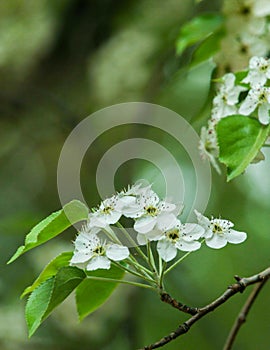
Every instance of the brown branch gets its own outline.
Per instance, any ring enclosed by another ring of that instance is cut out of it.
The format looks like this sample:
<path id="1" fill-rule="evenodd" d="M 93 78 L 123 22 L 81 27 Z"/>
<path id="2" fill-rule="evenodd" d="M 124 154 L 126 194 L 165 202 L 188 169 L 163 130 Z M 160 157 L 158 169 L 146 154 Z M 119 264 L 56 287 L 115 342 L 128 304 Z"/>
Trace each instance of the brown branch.
<path id="1" fill-rule="evenodd" d="M 161 300 L 166 303 L 177 309 L 182 312 L 187 313 L 191 315 L 193 315 L 197 314 L 198 310 L 198 308 L 190 307 L 184 304 L 183 304 L 170 296 L 169 294 L 165 292 L 161 292 L 160 295 Z"/>
<path id="2" fill-rule="evenodd" d="M 232 328 L 227 339 L 224 347 L 223 350 L 231 350 L 234 342 L 239 331 L 241 326 L 246 322 L 246 319 L 249 312 L 258 295 L 263 287 L 267 281 L 267 278 L 266 278 L 256 285 L 255 286 L 248 298 L 246 302 L 238 315 Z"/>
<path id="3" fill-rule="evenodd" d="M 230 285 L 227 289 L 222 295 L 212 302 L 204 307 L 197 309 L 197 313 L 195 314 L 182 324 L 173 332 L 154 343 L 144 347 L 144 348 L 140 350 L 149 350 L 156 349 L 161 347 L 180 336 L 188 332 L 193 325 L 203 317 L 217 308 L 224 303 L 234 295 L 238 293 L 242 293 L 249 285 L 256 284 L 269 278 L 270 278 L 270 267 L 265 270 L 257 274 L 250 277 L 245 278 L 241 278 L 238 276 L 234 276 L 237 282 L 232 285 Z"/>

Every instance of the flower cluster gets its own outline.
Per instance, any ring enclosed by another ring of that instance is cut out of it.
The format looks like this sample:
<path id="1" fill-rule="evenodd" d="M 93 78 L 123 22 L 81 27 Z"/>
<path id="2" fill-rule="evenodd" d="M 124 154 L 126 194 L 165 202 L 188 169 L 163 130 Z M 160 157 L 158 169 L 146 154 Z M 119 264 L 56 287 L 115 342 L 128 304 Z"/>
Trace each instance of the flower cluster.
<path id="1" fill-rule="evenodd" d="M 199 145 L 200 153 L 203 159 L 208 158 L 219 173 L 219 168 L 216 159 L 219 154 L 219 150 L 216 132 L 216 126 L 222 118 L 232 115 L 243 115 L 258 118 L 261 124 L 266 125 L 270 124 L 270 117 L 269 113 L 270 107 L 270 60 L 263 57 L 253 56 L 249 62 L 249 68 L 245 71 L 239 72 L 234 74 L 230 73 L 226 74 L 220 79 L 220 83 L 217 94 L 213 100 L 213 105 L 210 118 L 207 127 L 203 127 L 201 131 L 201 139 Z"/>
<path id="2" fill-rule="evenodd" d="M 223 12 L 225 16 L 226 35 L 221 42 L 221 49 L 216 58 L 220 73 L 221 72 L 235 71 L 244 69 L 247 65 L 250 58 L 255 55 L 262 56 L 266 56 L 269 52 L 270 28 L 269 24 L 270 4 L 268 0 L 224 0 Z"/>
<path id="3" fill-rule="evenodd" d="M 139 246 L 155 244 L 159 258 L 166 262 L 173 260 L 176 256 L 178 251 L 191 252 L 199 249 L 203 241 L 211 248 L 222 248 L 228 243 L 242 243 L 246 238 L 246 233 L 236 231 L 232 229 L 233 225 L 230 221 L 218 219 L 209 219 L 197 212 L 198 223 L 182 223 L 178 216 L 183 207 L 165 200 L 161 200 L 151 187 L 140 184 L 136 184 L 102 201 L 98 208 L 92 211 L 87 222 L 82 228 L 74 242 L 75 248 L 70 264 L 89 271 L 99 269 L 109 269 L 112 262 L 119 264 L 118 262 L 124 260 L 129 264 L 134 262 L 135 257 L 131 253 L 128 247 L 124 245 L 116 234 L 115 225 L 120 227 L 125 233 L 132 247 L 136 248 L 142 256 L 147 258 Z M 131 219 L 133 223 L 133 228 L 137 233 L 137 242 L 134 242 L 128 232 L 119 222 L 122 216 Z M 150 265 L 153 258 L 150 253 L 149 259 Z"/>

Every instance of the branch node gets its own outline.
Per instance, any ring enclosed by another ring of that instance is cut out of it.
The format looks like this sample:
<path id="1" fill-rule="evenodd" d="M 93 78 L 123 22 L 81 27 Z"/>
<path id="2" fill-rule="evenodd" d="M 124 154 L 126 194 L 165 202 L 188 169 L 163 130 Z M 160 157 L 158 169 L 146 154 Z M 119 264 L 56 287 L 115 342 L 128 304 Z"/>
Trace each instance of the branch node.
<path id="1" fill-rule="evenodd" d="M 243 293 L 246 288 L 246 284 L 242 282 L 244 281 L 240 280 L 238 282 L 239 287 L 240 285 L 239 292 L 242 293 Z"/>
<path id="2" fill-rule="evenodd" d="M 190 327 L 185 321 L 182 325 L 183 333 L 185 333 L 189 331 Z"/>
<path id="3" fill-rule="evenodd" d="M 241 281 L 241 277 L 237 275 L 234 275 L 234 279 L 238 282 L 240 282 Z"/>

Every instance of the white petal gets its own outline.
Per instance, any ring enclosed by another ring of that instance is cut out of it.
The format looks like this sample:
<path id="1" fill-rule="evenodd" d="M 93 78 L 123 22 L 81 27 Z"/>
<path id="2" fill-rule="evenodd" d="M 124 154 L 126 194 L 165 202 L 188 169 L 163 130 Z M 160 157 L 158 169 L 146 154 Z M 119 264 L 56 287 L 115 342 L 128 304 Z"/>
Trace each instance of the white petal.
<path id="1" fill-rule="evenodd" d="M 75 251 L 71 260 L 70 259 L 70 263 L 71 265 L 79 263 L 83 263 L 87 261 L 91 258 L 93 254 L 89 252 L 87 253 L 82 252 L 78 251 Z"/>
<path id="2" fill-rule="evenodd" d="M 250 115 L 256 108 L 258 104 L 258 99 L 255 98 L 248 95 L 244 101 L 243 102 L 239 109 L 239 113 L 243 115 Z"/>
<path id="3" fill-rule="evenodd" d="M 99 269 L 110 269 L 110 264 L 111 266 L 110 260 L 105 256 L 96 256 L 92 258 L 87 265 L 86 270 L 91 271 Z"/>
<path id="4" fill-rule="evenodd" d="M 229 116 L 237 113 L 237 110 L 236 106 L 232 105 L 234 106 L 228 105 L 224 105 L 222 116 L 223 117 Z"/>
<path id="5" fill-rule="evenodd" d="M 176 206 L 175 204 L 170 203 L 163 201 L 161 201 L 158 206 L 162 211 L 165 211 L 170 212 L 174 210 L 175 210 Z"/>
<path id="6" fill-rule="evenodd" d="M 156 217 L 148 216 L 140 218 L 135 221 L 134 228 L 137 232 L 142 233 L 146 233 L 152 230 L 154 227 L 156 223 Z"/>
<path id="7" fill-rule="evenodd" d="M 210 239 L 213 235 L 214 234 L 212 230 L 207 228 L 206 228 L 205 232 L 203 236 L 205 238 Z"/>
<path id="8" fill-rule="evenodd" d="M 96 227 L 100 228 L 104 228 L 108 225 L 103 215 L 101 216 L 95 215 L 90 218 L 89 225 L 92 228 Z"/>
<path id="9" fill-rule="evenodd" d="M 197 217 L 198 223 L 203 227 L 206 229 L 210 224 L 210 220 L 206 217 L 201 214 L 201 213 L 196 210 L 194 211 Z"/>
<path id="10" fill-rule="evenodd" d="M 141 245 L 146 245 L 147 243 L 147 236 L 144 234 L 138 233 L 137 238 L 138 244 Z"/>
<path id="11" fill-rule="evenodd" d="M 90 250 L 87 248 L 89 245 L 89 239 L 90 237 L 84 233 L 78 235 L 75 241 L 75 247 L 78 251 L 83 252 L 83 251 L 86 252 Z"/>
<path id="12" fill-rule="evenodd" d="M 163 231 L 157 229 L 153 229 L 155 230 L 152 230 L 145 234 L 145 235 L 149 241 L 156 241 L 162 238 L 164 235 Z"/>
<path id="13" fill-rule="evenodd" d="M 200 238 L 204 235 L 205 231 L 205 230 L 202 226 L 197 224 L 187 223 L 182 226 L 183 228 L 183 233 L 185 234 L 184 239 L 187 241 L 196 240 Z"/>
<path id="14" fill-rule="evenodd" d="M 115 261 L 119 261 L 125 259 L 129 256 L 129 251 L 127 247 L 115 244 L 111 244 L 106 250 L 106 256 L 110 259 Z"/>
<path id="15" fill-rule="evenodd" d="M 235 75 L 232 73 L 227 73 L 229 74 L 225 74 L 223 78 L 225 87 L 227 91 L 231 90 L 234 86 L 235 79 Z"/>
<path id="16" fill-rule="evenodd" d="M 268 125 L 270 121 L 269 113 L 269 109 L 270 105 L 268 103 L 264 103 L 260 105 L 258 109 L 258 113 L 259 121 L 264 125 Z"/>
<path id="17" fill-rule="evenodd" d="M 163 260 L 167 262 L 172 260 L 173 259 L 174 259 L 177 254 L 177 250 L 173 243 L 166 239 L 162 239 L 158 241 L 157 246 L 157 250 L 159 255 Z"/>
<path id="18" fill-rule="evenodd" d="M 201 247 L 201 243 L 197 241 L 192 241 L 188 242 L 184 240 L 180 239 L 176 242 L 175 247 L 182 251 L 193 251 L 197 250 Z"/>
<path id="19" fill-rule="evenodd" d="M 126 195 L 124 196 L 119 199 L 119 203 L 121 203 L 121 205 L 126 206 L 134 205 L 136 202 L 136 198 L 137 197 L 133 196 Z"/>
<path id="20" fill-rule="evenodd" d="M 225 239 L 224 235 L 217 234 L 213 234 L 213 235 L 210 239 L 206 239 L 206 245 L 210 247 L 210 248 L 219 249 L 224 247 L 225 245 L 226 247 L 227 242 L 226 237 Z"/>
<path id="21" fill-rule="evenodd" d="M 236 244 L 241 243 L 246 240 L 247 236 L 248 235 L 244 232 L 240 232 L 235 230 L 229 230 L 231 231 L 224 234 L 228 242 L 231 243 Z"/>
<path id="22" fill-rule="evenodd" d="M 137 204 L 135 204 L 128 207 L 124 207 L 122 210 L 122 214 L 126 217 L 131 218 L 137 218 L 143 215 L 144 213 L 143 207 Z"/>
<path id="23" fill-rule="evenodd" d="M 113 224 L 117 222 L 118 222 L 122 215 L 122 213 L 118 211 L 113 211 L 109 214 L 106 214 L 104 215 L 105 221 L 107 224 Z"/>
<path id="24" fill-rule="evenodd" d="M 253 6 L 253 12 L 256 17 L 264 17 L 270 14 L 270 4 L 268 0 L 255 0 Z"/>
<path id="25" fill-rule="evenodd" d="M 174 214 L 170 213 L 161 213 L 157 218 L 157 226 L 159 230 L 165 231 L 170 229 L 175 226 L 176 226 L 179 221 Z"/>
<path id="26" fill-rule="evenodd" d="M 252 69 L 257 69 L 261 62 L 260 57 L 254 56 L 250 59 L 249 63 L 249 67 Z"/>

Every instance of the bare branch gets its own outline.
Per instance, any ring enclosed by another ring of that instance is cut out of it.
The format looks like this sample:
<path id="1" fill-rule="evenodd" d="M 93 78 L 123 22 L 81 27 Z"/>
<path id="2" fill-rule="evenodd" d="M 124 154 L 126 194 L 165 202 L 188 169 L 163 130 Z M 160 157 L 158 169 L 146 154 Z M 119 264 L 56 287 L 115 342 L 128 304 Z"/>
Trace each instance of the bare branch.
<path id="1" fill-rule="evenodd" d="M 248 286 L 267 280 L 270 276 L 270 267 L 265 270 L 255 275 L 245 278 L 241 278 L 238 276 L 234 276 L 237 282 L 229 286 L 225 292 L 222 295 L 212 302 L 204 307 L 198 308 L 196 313 L 185 322 L 178 327 L 175 331 L 164 337 L 157 342 L 144 347 L 144 348 L 140 350 L 149 350 L 156 349 L 161 347 L 180 336 L 188 332 L 192 326 L 194 324 L 207 314 L 213 311 L 221 305 L 223 304 L 234 295 L 238 293 L 242 293 Z"/>
<path id="2" fill-rule="evenodd" d="M 243 307 L 238 315 L 232 328 L 227 339 L 224 347 L 223 350 L 231 350 L 234 342 L 241 326 L 246 322 L 246 319 L 249 312 L 259 293 L 267 281 L 267 279 L 264 279 L 259 283 L 255 286 Z"/>
<path id="3" fill-rule="evenodd" d="M 185 313 L 187 313 L 191 315 L 195 315 L 198 311 L 198 308 L 190 307 L 184 304 L 183 304 L 170 296 L 168 293 L 164 292 L 163 291 L 160 295 L 161 300 L 166 303 L 171 305 L 173 307 Z"/>

